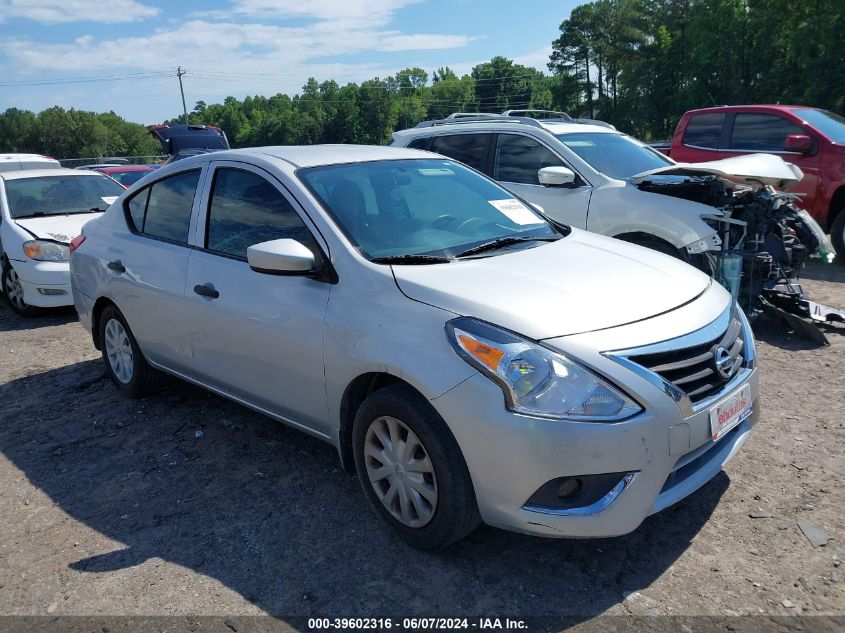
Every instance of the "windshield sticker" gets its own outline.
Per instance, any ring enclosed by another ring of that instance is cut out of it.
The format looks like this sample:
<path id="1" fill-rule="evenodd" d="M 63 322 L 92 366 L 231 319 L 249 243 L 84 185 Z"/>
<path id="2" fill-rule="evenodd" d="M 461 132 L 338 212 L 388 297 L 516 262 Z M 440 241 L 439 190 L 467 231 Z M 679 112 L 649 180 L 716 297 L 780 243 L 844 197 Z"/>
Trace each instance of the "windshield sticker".
<path id="1" fill-rule="evenodd" d="M 117 200 L 118 196 L 102 196 L 101 198 L 105 203 L 110 205 L 114 203 Z"/>
<path id="2" fill-rule="evenodd" d="M 488 201 L 489 203 L 507 217 L 514 223 L 519 225 L 540 224 L 544 224 L 542 220 L 516 199 L 503 199 L 501 200 L 494 200 Z"/>

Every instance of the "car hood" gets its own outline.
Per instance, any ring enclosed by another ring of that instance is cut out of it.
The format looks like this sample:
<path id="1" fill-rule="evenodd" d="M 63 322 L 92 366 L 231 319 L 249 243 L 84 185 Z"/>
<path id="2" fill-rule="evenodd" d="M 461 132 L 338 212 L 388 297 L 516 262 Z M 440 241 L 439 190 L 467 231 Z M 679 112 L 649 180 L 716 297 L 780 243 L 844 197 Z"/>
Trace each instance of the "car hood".
<path id="1" fill-rule="evenodd" d="M 14 222 L 35 238 L 52 240 L 64 243 L 68 243 L 81 232 L 82 226 L 89 221 L 102 215 L 99 211 L 90 213 L 46 216 L 15 219 Z"/>
<path id="2" fill-rule="evenodd" d="M 537 340 L 604 329 L 638 321 L 667 312 L 691 301 L 704 292 L 711 282 L 708 276 L 675 258 L 622 241 L 574 229 L 572 234 L 554 243 L 540 243 L 535 247 L 478 259 L 460 260 L 445 264 L 416 266 L 402 265 L 393 267 L 394 276 L 401 291 L 409 298 L 465 316 L 475 317 Z"/>
<path id="3" fill-rule="evenodd" d="M 677 163 L 639 173 L 630 179 L 634 182 L 640 181 L 651 175 L 662 174 L 710 174 L 751 183 L 760 183 L 784 190 L 788 189 L 800 181 L 805 176 L 799 167 L 771 154 L 760 153 L 698 163 Z"/>

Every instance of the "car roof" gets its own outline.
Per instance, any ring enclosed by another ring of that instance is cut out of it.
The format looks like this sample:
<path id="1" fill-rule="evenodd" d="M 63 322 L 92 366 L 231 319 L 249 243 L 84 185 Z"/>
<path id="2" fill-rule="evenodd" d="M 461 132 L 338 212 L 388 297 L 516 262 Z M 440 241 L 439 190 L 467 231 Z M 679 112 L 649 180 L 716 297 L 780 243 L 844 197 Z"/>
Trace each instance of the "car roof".
<path id="1" fill-rule="evenodd" d="M 724 112 L 753 111 L 758 110 L 763 111 L 768 110 L 785 111 L 789 111 L 797 109 L 818 109 L 811 106 L 776 104 L 747 104 L 745 105 L 723 105 L 697 109 L 688 111 L 687 114 L 699 114 Z"/>
<path id="2" fill-rule="evenodd" d="M 115 166 L 99 167 L 92 168 L 93 170 L 100 171 L 104 173 L 111 173 L 125 171 L 150 171 L 154 169 L 153 167 L 146 165 L 113 165 Z"/>
<path id="3" fill-rule="evenodd" d="M 184 159 L 178 163 L 185 164 L 207 160 L 230 160 L 242 157 L 264 157 L 268 156 L 285 161 L 298 168 L 386 160 L 415 159 L 432 159 L 432 154 L 424 151 L 386 146 L 355 145 L 349 144 L 297 146 L 271 146 L 218 151 Z"/>
<path id="4" fill-rule="evenodd" d="M 47 176 L 76 176 L 89 177 L 93 176 L 104 177 L 100 172 L 95 171 L 81 170 L 62 168 L 55 168 L 53 169 L 38 169 L 24 170 L 5 172 L 0 172 L 0 178 L 7 180 L 23 179 Z"/>
<path id="5" fill-rule="evenodd" d="M 411 128 L 395 132 L 393 137 L 397 138 L 405 136 L 418 137 L 437 136 L 445 133 L 471 133 L 475 131 L 497 131 L 495 132 L 518 130 L 524 131 L 541 129 L 553 134 L 590 133 L 621 134 L 616 130 L 605 126 L 576 122 L 546 122 L 538 119 L 539 126 L 525 124 L 515 118 L 513 119 L 493 119 L 469 121 L 457 121 L 453 123 L 442 123 L 435 126 Z"/>

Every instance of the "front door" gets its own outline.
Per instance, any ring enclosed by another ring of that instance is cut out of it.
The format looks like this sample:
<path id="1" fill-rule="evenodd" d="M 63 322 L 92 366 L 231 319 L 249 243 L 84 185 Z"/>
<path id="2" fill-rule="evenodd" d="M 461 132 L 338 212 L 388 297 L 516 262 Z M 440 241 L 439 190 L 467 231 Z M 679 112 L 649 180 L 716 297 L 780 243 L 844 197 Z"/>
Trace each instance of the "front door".
<path id="1" fill-rule="evenodd" d="M 308 277 L 273 275 L 253 271 L 246 260 L 247 246 L 275 239 L 292 238 L 311 248 L 319 258 L 327 251 L 319 246 L 298 205 L 278 181 L 262 170 L 242 163 L 212 162 L 213 170 L 204 198 L 207 220 L 189 260 L 185 294 L 193 329 L 192 345 L 195 374 L 206 383 L 323 434 L 329 433 L 323 362 L 323 326 L 331 285 Z"/>
<path id="2" fill-rule="evenodd" d="M 592 188 L 577 176 L 572 186 L 560 187 L 552 187 L 541 185 L 538 178 L 539 168 L 554 166 L 571 167 L 547 147 L 531 137 L 517 134 L 503 134 L 499 133 L 495 143 L 492 171 L 492 177 L 519 196 L 532 203 L 541 206 L 547 215 L 556 220 L 581 229 L 587 229 L 587 218 Z"/>

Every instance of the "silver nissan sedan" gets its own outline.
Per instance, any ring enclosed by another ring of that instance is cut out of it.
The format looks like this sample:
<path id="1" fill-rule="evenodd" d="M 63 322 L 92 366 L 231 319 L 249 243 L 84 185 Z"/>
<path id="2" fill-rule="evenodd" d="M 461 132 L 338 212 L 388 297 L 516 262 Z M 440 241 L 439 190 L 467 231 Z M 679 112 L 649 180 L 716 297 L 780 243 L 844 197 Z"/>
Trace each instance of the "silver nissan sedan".
<path id="1" fill-rule="evenodd" d="M 631 532 L 648 516 L 684 498 L 710 480 L 742 446 L 759 413 L 754 340 L 746 318 L 723 288 L 678 259 L 623 242 L 560 225 L 482 174 L 435 154 L 409 149 L 344 145 L 230 150 L 188 158 L 151 173 L 127 190 L 101 217 L 88 223 L 70 247 L 74 303 L 116 387 L 129 398 L 149 394 L 165 371 L 333 444 L 346 468 L 355 470 L 373 510 L 413 546 L 441 548 L 469 534 L 481 522 L 518 532 L 561 537 L 608 537 Z"/>

